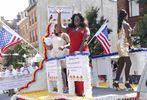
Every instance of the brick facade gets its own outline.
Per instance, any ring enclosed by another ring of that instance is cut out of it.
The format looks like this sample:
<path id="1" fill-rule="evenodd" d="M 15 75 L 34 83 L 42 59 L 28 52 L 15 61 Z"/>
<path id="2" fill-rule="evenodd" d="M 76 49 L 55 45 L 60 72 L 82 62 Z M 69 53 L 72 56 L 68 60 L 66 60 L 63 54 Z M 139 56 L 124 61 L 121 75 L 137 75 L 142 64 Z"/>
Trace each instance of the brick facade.
<path id="1" fill-rule="evenodd" d="M 34 3 L 34 4 L 28 7 L 27 9 L 29 21 L 29 31 L 30 43 L 34 45 L 36 47 L 38 47 L 38 42 L 37 29 L 37 22 L 36 9 L 36 3 Z"/>
<path id="2" fill-rule="evenodd" d="M 22 12 L 19 14 L 21 17 L 20 21 L 18 23 L 19 30 L 19 34 L 26 40 L 29 42 L 30 38 L 29 35 L 28 31 L 29 33 L 28 29 L 29 27 L 28 16 L 27 18 L 26 14 L 23 14 L 27 12 L 25 10 L 24 12 Z"/>
<path id="3" fill-rule="evenodd" d="M 139 4 L 139 16 L 135 16 L 131 17 L 129 17 L 128 22 L 130 23 L 131 27 L 134 27 L 135 24 L 143 14 L 143 9 L 147 9 L 147 6 Z M 129 0 L 118 0 L 117 3 L 118 12 L 122 9 L 124 9 L 128 12 L 129 16 L 130 16 L 129 9 Z"/>

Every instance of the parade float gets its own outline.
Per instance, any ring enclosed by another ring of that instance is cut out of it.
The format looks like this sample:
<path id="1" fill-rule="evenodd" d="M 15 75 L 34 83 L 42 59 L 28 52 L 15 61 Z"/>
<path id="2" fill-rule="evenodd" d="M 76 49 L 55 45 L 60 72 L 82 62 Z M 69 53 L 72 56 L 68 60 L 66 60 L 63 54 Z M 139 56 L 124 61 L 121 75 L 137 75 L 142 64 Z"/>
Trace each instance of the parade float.
<path id="1" fill-rule="evenodd" d="M 89 53 L 84 52 L 72 54 L 73 55 L 67 55 L 60 57 L 51 58 L 47 58 L 45 46 L 44 47 L 44 57 L 40 64 L 39 68 L 34 71 L 32 76 L 31 79 L 26 75 L 22 75 L 15 77 L 8 78 L 9 81 L 7 81 L 7 78 L 1 79 L 0 86 L 2 90 L 8 89 L 12 89 L 18 87 L 19 87 L 17 93 L 10 99 L 15 100 L 69 100 L 84 100 L 82 99 L 89 100 L 121 100 L 119 99 L 126 100 L 145 100 L 147 97 L 146 95 L 147 91 L 147 66 L 146 62 L 147 58 L 147 50 L 146 48 L 142 48 L 134 49 L 130 50 L 130 55 L 132 62 L 131 73 L 129 74 L 134 75 L 141 75 L 140 79 L 139 84 L 134 85 L 134 83 L 132 83 L 132 87 L 133 86 L 135 91 L 125 91 L 123 85 L 121 86 L 122 90 L 121 91 L 117 91 L 112 88 L 113 76 L 113 71 L 112 60 L 117 59 L 117 52 L 103 55 L 100 55 L 92 57 L 92 67 L 89 67 Z M 66 60 L 67 73 L 68 83 L 68 93 L 63 93 L 62 87 L 63 89 L 63 87 L 61 75 L 61 65 L 59 61 L 59 60 L 64 59 Z M 1 28 L 1 33 L 6 34 L 10 36 L 17 36 L 15 32 L 10 29 L 6 26 L 2 25 L 3 28 Z M 83 81 L 83 87 L 81 87 L 80 86 L 78 90 L 75 89 L 74 81 Z M 83 88 L 83 94 L 82 96 L 78 96 L 77 97 L 76 92 L 78 92 Z M 16 39 L 20 41 L 12 42 L 14 41 L 10 42 L 16 44 L 14 43 L 20 42 L 21 39 Z M 52 82 L 55 82 L 56 84 L 52 84 Z M 11 32 L 9 31 L 7 30 L 11 30 Z M 13 35 L 10 33 L 14 33 Z M 122 77 L 122 81 L 123 83 L 123 79 Z M 12 45 L 11 43 L 9 46 Z"/>
<path id="2" fill-rule="evenodd" d="M 92 57 L 92 67 L 90 67 L 89 60 L 89 53 L 85 52 L 77 53 L 70 55 L 66 55 L 61 57 L 49 58 L 48 60 L 46 53 L 46 48 L 44 45 L 44 58 L 40 63 L 40 64 L 39 68 L 34 71 L 31 81 L 30 81 L 26 84 L 18 89 L 18 91 L 12 98 L 12 100 L 137 100 L 141 99 L 142 100 L 146 100 L 147 96 L 143 94 L 147 92 L 147 86 L 146 79 L 147 81 L 146 67 L 147 49 L 142 48 L 130 50 L 130 55 L 132 62 L 131 73 L 129 74 L 134 75 L 136 75 L 141 76 L 140 80 L 137 84 L 132 82 L 132 87 L 133 87 L 135 91 L 127 91 L 124 89 L 124 85 L 121 85 L 122 90 L 118 91 L 114 90 L 112 86 L 113 79 L 114 76 L 112 60 L 117 60 L 118 56 L 117 52 L 111 53 L 109 54 L 99 55 Z M 68 93 L 64 93 L 63 91 L 63 87 L 61 71 L 61 64 L 59 60 L 60 60 L 65 58 L 66 62 L 66 66 L 68 83 Z M 78 91 L 75 86 L 74 81 L 83 81 L 83 87 L 78 87 Z M 81 91 L 82 88 L 83 95 L 78 97 L 76 93 Z M 123 83 L 123 76 L 121 82 Z M 55 8 L 50 8 L 53 9 Z M 49 35 L 44 35 L 47 36 Z"/>
<path id="3" fill-rule="evenodd" d="M 135 91 L 126 91 L 123 89 L 123 85 L 121 86 L 122 90 L 120 91 L 116 91 L 112 88 L 113 74 L 113 68 L 111 62 L 114 58 L 117 58 L 117 53 L 113 53 L 105 55 L 99 55 L 92 58 L 92 70 L 89 66 L 89 54 L 87 53 L 79 53 L 62 57 L 58 57 L 49 59 L 43 59 L 41 63 L 39 68 L 34 72 L 32 81 L 29 82 L 24 86 L 20 88 L 17 94 L 12 97 L 12 100 L 47 100 L 51 99 L 60 100 L 84 100 L 82 99 L 89 100 L 111 100 L 119 100 L 137 100 L 139 97 L 139 91 L 140 93 L 140 100 L 145 100 L 147 95 L 141 96 L 142 93 L 146 93 L 147 92 L 146 79 L 147 81 L 146 67 L 147 49 L 141 48 L 140 49 L 136 49 L 130 50 L 130 52 L 132 63 L 131 73 L 129 74 L 133 75 L 136 71 L 135 75 L 141 75 L 141 78 L 138 85 L 137 83 L 136 85 L 132 83 L 132 85 Z M 67 70 L 68 74 L 68 84 L 69 92 L 67 93 L 63 93 L 62 88 L 63 87 L 61 75 L 61 66 L 59 62 L 60 59 L 66 59 Z M 82 96 L 76 96 L 75 92 L 75 88 L 73 82 L 79 80 L 85 81 L 84 82 L 84 95 Z M 51 83 L 51 81 L 56 81 L 56 90 L 54 89 L 55 87 Z M 101 81 L 103 80 L 98 77 L 101 76 L 105 76 L 105 81 Z"/>

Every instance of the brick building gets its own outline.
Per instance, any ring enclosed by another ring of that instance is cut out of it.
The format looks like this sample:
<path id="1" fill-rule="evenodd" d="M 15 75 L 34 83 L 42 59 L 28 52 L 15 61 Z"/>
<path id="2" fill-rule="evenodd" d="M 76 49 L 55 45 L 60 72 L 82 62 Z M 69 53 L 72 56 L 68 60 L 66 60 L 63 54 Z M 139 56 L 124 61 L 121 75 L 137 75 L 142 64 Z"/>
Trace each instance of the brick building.
<path id="1" fill-rule="evenodd" d="M 30 40 L 29 33 L 28 35 L 29 30 L 28 32 L 29 26 L 29 21 L 27 20 L 29 20 L 27 15 L 28 15 L 26 10 L 24 11 L 19 13 L 18 16 L 20 16 L 20 20 L 17 24 L 19 28 L 19 32 L 18 32 L 23 38 L 29 42 Z"/>
<path id="2" fill-rule="evenodd" d="M 36 10 L 36 6 L 37 2 L 34 0 L 33 1 L 35 2 L 30 2 L 32 3 L 28 5 L 30 6 L 26 9 L 28 13 L 28 17 L 29 25 L 28 31 L 30 40 L 30 43 L 34 45 L 32 46 L 35 46 L 37 48 L 38 48 L 38 44 L 37 40 L 38 42 L 37 31 L 37 21 Z"/>
<path id="3" fill-rule="evenodd" d="M 30 43 L 36 48 L 38 49 L 38 44 L 37 40 L 38 42 L 37 31 L 37 23 L 36 8 L 36 4 L 37 4 L 36 0 L 29 0 L 29 6 L 22 12 L 18 14 L 20 17 L 20 21 L 18 22 L 19 30 L 20 35 L 26 40 Z"/>
<path id="4" fill-rule="evenodd" d="M 118 10 L 124 9 L 128 12 L 129 18 L 129 22 L 132 28 L 133 26 L 134 28 L 135 23 L 138 21 L 141 16 L 143 16 L 144 12 L 147 8 L 147 5 L 143 4 L 140 4 L 136 1 L 138 0 L 117 0 L 118 13 L 120 11 Z"/>

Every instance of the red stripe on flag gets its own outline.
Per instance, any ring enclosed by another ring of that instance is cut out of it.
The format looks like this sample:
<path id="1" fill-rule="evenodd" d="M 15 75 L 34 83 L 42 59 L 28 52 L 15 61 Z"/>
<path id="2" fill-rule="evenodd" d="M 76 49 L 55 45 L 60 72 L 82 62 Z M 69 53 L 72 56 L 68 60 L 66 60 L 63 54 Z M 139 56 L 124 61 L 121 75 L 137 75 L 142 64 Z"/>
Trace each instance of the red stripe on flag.
<path id="1" fill-rule="evenodd" d="M 22 40 L 20 38 L 16 38 L 16 36 L 14 36 L 11 42 L 5 45 L 1 50 L 1 52 L 5 52 L 8 48 L 14 44 L 18 43 Z"/>
<path id="2" fill-rule="evenodd" d="M 6 50 L 7 46 L 11 45 L 15 40 L 16 38 L 16 36 L 14 36 L 11 41 L 4 46 L 1 50 L 3 52 Z"/>
<path id="3" fill-rule="evenodd" d="M 97 37 L 96 37 L 98 41 L 101 45 L 103 49 L 103 50 L 106 54 L 107 51 L 105 47 L 103 45 L 102 41 Z"/>
<path id="4" fill-rule="evenodd" d="M 110 52 L 108 48 L 106 47 L 101 39 L 101 37 L 100 39 L 97 35 L 96 37 L 97 39 L 102 46 L 105 53 L 109 53 Z"/>
<path id="5" fill-rule="evenodd" d="M 100 41 L 98 42 L 101 42 L 102 46 L 105 51 L 105 53 L 110 53 L 109 47 L 109 43 L 107 42 L 106 42 L 101 33 L 97 36 Z"/>
<path id="6" fill-rule="evenodd" d="M 21 38 L 17 38 L 17 41 L 21 40 L 19 39 Z"/>
<path id="7" fill-rule="evenodd" d="M 104 53 L 110 53 L 110 46 L 108 38 L 105 36 L 108 35 L 108 30 L 106 22 L 105 25 L 104 23 L 96 33 L 94 36 L 95 36 L 102 47 L 102 48 L 104 51 Z"/>
<path id="8" fill-rule="evenodd" d="M 2 48 L 3 51 L 1 51 L 2 53 L 6 51 L 9 47 L 21 42 L 23 40 L 18 40 L 20 41 L 16 41 L 5 46 L 4 49 Z"/>
<path id="9" fill-rule="evenodd" d="M 16 38 L 16 36 L 14 36 L 11 42 L 14 42 Z"/>
<path id="10" fill-rule="evenodd" d="M 97 37 L 99 37 L 101 39 L 105 46 L 109 49 L 109 44 L 107 44 L 107 43 L 104 38 L 103 38 L 101 34 Z"/>
<path id="11" fill-rule="evenodd" d="M 109 42 L 107 38 L 104 34 L 100 34 L 103 38 L 104 40 L 105 38 L 105 43 L 106 41 L 109 46 L 110 46 Z"/>

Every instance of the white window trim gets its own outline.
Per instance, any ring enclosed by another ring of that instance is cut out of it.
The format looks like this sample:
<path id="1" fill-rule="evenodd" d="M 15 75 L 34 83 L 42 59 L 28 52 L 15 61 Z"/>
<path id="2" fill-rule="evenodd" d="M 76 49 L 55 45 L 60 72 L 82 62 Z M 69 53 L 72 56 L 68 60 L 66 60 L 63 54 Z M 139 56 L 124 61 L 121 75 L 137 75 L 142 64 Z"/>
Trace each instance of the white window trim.
<path id="1" fill-rule="evenodd" d="M 134 16 L 132 11 L 134 10 L 132 6 L 132 2 L 134 1 L 135 3 L 135 0 L 128 0 L 129 2 L 129 16 L 132 17 L 139 16 L 140 15 L 139 8 L 139 3 L 138 6 L 138 10 L 137 14 L 134 14 Z M 138 0 L 136 0 L 136 1 L 137 1 Z"/>

